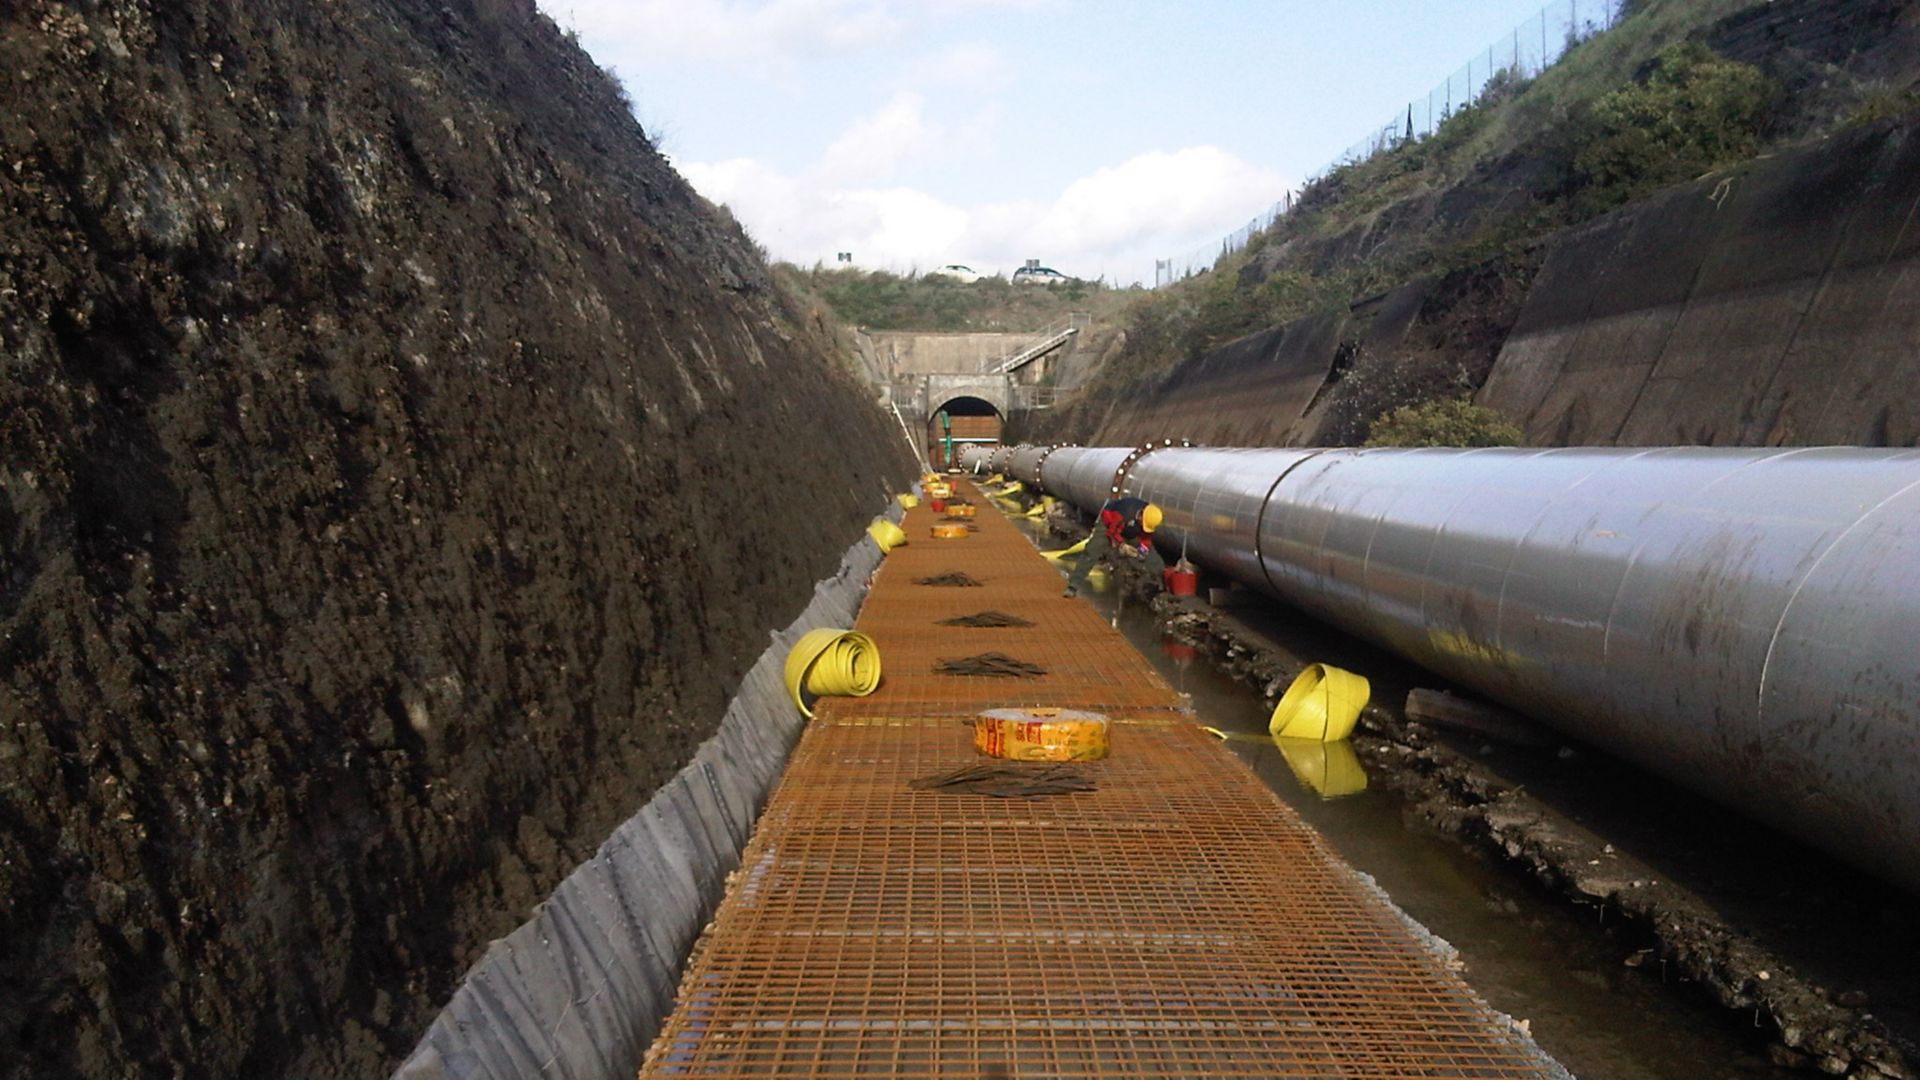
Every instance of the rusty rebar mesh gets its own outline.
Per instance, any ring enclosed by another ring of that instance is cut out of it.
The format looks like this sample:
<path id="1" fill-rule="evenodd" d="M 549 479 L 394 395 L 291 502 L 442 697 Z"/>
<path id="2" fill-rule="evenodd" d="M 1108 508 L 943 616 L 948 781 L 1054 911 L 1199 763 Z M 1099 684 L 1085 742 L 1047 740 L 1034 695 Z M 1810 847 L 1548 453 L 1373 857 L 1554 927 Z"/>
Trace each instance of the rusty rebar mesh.
<path id="1" fill-rule="evenodd" d="M 1003 612 L 988 610 L 969 615 L 938 620 L 936 625 L 981 628 L 999 628 L 1030 627 L 1035 624 L 1030 620 Z"/>
<path id="2" fill-rule="evenodd" d="M 1007 678 L 1036 678 L 1047 673 L 1044 667 L 998 652 L 987 652 L 966 657 L 942 659 L 933 668 L 934 674 Z"/>
<path id="3" fill-rule="evenodd" d="M 890 554 L 857 626 L 878 640 L 886 677 L 873 699 L 826 699 L 796 750 L 683 981 L 677 1006 L 649 1055 L 641 1076 L 710 1080 L 717 1077 L 1402 1076 L 1546 1077 L 1555 1071 L 1509 1023 L 1487 1008 L 1405 921 L 1232 755 L 1178 710 L 1178 698 L 1088 605 L 1059 599 L 1059 578 L 996 513 L 976 536 L 953 542 L 939 556 L 1017 597 L 995 609 L 1017 611 L 1038 625 L 1023 633 L 933 626 L 956 611 L 924 599 L 941 591 L 913 587 L 912 545 Z M 1113 709 L 1109 758 L 1073 764 L 1097 789 L 1042 799 L 939 798 L 909 787 L 911 781 L 979 764 L 968 717 L 1005 702 L 1001 680 L 950 680 L 937 688 L 896 672 L 964 639 L 968 648 L 993 635 L 1063 638 L 1057 655 L 1082 654 L 1072 679 L 1055 670 L 1032 684 L 1053 684 L 1062 703 L 1087 707 L 1126 670 L 1147 707 Z M 1029 565 L 1016 567 L 1002 539 L 1020 542 Z M 882 696 L 920 711 L 869 711 Z"/>

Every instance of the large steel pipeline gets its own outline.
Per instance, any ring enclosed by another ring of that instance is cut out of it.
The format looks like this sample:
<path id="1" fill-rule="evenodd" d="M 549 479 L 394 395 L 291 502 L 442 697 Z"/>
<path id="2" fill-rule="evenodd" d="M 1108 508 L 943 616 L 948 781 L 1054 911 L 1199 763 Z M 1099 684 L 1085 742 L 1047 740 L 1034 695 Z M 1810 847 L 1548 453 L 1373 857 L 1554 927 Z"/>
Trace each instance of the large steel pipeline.
<path id="1" fill-rule="evenodd" d="M 996 445 L 969 444 L 961 449 L 957 463 L 965 470 L 971 472 L 1001 472 L 1006 468 L 1014 449 L 1010 446 L 996 444 Z"/>
<path id="2" fill-rule="evenodd" d="M 1855 448 L 1781 449 L 1661 448 L 1287 450 L 1173 448 L 1140 453 L 1123 448 L 1058 448 L 1038 459 L 1043 489 L 1091 512 L 1111 495 L 1141 496 L 1163 507 L 1159 544 L 1387 647 L 1432 670 L 1890 878 L 1920 890 L 1920 451 Z"/>

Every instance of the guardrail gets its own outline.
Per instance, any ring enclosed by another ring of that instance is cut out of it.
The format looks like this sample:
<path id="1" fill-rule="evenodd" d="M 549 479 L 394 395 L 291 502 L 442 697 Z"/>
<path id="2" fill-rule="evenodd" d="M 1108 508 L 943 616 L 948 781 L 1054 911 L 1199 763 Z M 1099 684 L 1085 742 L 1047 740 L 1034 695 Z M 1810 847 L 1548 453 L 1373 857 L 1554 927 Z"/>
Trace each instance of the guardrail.
<path id="1" fill-rule="evenodd" d="M 1037 385 L 1025 386 L 1017 384 L 1011 388 L 1010 400 L 1011 408 L 1017 411 L 1053 408 L 1058 402 L 1060 395 L 1057 387 L 1049 385 Z"/>
<path id="2" fill-rule="evenodd" d="M 1091 316 L 1086 313 L 1072 313 L 1037 332 L 1038 340 L 1015 351 L 984 361 L 981 371 L 1002 374 L 1009 373 L 1061 346 L 1072 337 L 1091 326 Z"/>

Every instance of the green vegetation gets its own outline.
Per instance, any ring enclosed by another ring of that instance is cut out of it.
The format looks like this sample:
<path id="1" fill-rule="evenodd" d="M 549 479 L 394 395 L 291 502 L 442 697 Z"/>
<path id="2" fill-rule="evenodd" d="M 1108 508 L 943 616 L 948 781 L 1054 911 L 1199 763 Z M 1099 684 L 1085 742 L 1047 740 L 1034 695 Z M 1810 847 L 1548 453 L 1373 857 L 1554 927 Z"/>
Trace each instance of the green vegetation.
<path id="1" fill-rule="evenodd" d="M 1656 57 L 1645 80 L 1608 93 L 1570 123 L 1574 149 L 1570 166 L 1572 187 L 1584 197 L 1588 208 L 1612 207 L 1645 196 L 1654 190 L 1754 156 L 1762 144 L 1778 88 L 1756 68 L 1720 58 L 1698 43 L 1681 43 L 1664 48 Z"/>
<path id="2" fill-rule="evenodd" d="M 1015 284 L 997 276 L 966 284 L 945 275 L 901 275 L 883 271 L 814 267 L 808 270 L 782 263 L 775 270 L 794 291 L 819 298 L 846 324 L 879 330 L 976 331 L 1036 330 L 1076 312 L 1090 313 L 1096 321 L 1111 318 L 1142 292 L 1134 289 L 1114 289 L 1096 281 L 1054 286 Z"/>
<path id="3" fill-rule="evenodd" d="M 1398 408 L 1375 419 L 1365 445 L 1371 447 L 1473 447 L 1518 446 L 1524 438 L 1521 430 L 1498 412 L 1472 403 L 1465 398 L 1447 398 Z"/>
<path id="4" fill-rule="evenodd" d="M 1809 133 L 1781 129 L 1778 88 L 1760 69 L 1718 55 L 1689 37 L 1757 0 L 1641 0 L 1614 30 L 1573 44 L 1563 60 L 1533 79 L 1513 70 L 1497 74 L 1477 101 L 1457 109 L 1428 134 L 1415 134 L 1367 160 L 1338 167 L 1305 187 L 1279 222 L 1207 272 L 1136 302 L 1127 317 L 1125 344 L 1097 380 L 1109 394 L 1151 381 L 1175 363 L 1251 332 L 1345 306 L 1420 278 L 1474 275 L 1493 279 L 1487 289 L 1502 296 L 1525 295 L 1545 236 L 1661 188 L 1751 158 L 1773 140 Z M 1472 393 L 1486 369 L 1458 370 L 1459 341 L 1424 350 L 1440 370 L 1415 370 L 1392 358 L 1361 358 L 1345 374 L 1354 385 L 1332 390 L 1351 399 L 1341 409 L 1348 437 L 1362 438 L 1375 417 L 1400 406 Z M 1473 348 L 1496 349 L 1501 331 Z"/>

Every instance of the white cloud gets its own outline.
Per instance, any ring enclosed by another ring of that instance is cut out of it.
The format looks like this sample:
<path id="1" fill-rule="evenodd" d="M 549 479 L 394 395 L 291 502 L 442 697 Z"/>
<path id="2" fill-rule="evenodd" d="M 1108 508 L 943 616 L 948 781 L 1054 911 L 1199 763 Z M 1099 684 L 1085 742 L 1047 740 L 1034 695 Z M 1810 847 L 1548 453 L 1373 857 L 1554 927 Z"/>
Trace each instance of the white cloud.
<path id="1" fill-rule="evenodd" d="M 805 164 L 724 150 L 707 159 L 676 163 L 706 197 L 726 204 L 775 255 L 805 264 L 851 250 L 862 264 L 905 270 L 957 260 L 1005 272 L 1034 256 L 1072 275 L 1151 280 L 1153 260 L 1212 243 L 1281 196 L 1287 180 L 1213 145 L 1150 151 L 1091 171 L 1052 190 L 1024 191 L 1018 201 L 969 200 L 966 177 L 1053 176 L 1047 148 L 998 146 L 1002 114 L 1035 107 L 1029 97 L 1009 93 L 1014 66 L 994 36 L 1019 22 L 1003 13 L 1056 6 L 1063 0 L 539 0 L 562 25 L 582 27 L 627 69 L 693 65 L 727 82 L 792 83 L 790 76 L 841 78 L 841 71 L 866 73 L 868 94 L 893 96 L 851 121 Z M 838 53 L 877 52 L 843 64 Z"/>
<path id="2" fill-rule="evenodd" d="M 1057 5 L 1061 0 L 538 0 L 539 5 L 561 26 L 580 31 L 607 45 L 625 61 L 644 66 L 663 61 L 693 61 L 761 75 L 778 75 L 824 52 L 846 52 L 881 46 L 897 47 L 943 19 L 991 16 L 1000 11 L 1034 10 Z M 999 54 L 988 46 L 970 43 L 954 46 L 929 58 L 929 81 L 999 79 L 1009 71 Z"/>
<path id="3" fill-rule="evenodd" d="M 957 260 L 1005 273 L 1032 256 L 1075 276 L 1106 276 L 1115 282 L 1151 281 L 1153 260 L 1212 242 L 1270 204 L 1289 186 L 1284 178 L 1210 145 L 1148 152 L 1073 180 L 1054 198 L 961 206 L 911 188 L 852 185 L 822 169 L 789 176 L 748 158 L 716 163 L 681 163 L 681 172 L 709 199 L 726 204 L 775 256 L 803 264 L 832 259 L 834 251 L 852 251 L 859 265 L 908 270 Z"/>
<path id="4" fill-rule="evenodd" d="M 898 38 L 906 27 L 906 20 L 888 0 L 773 0 L 761 4 L 732 0 L 541 0 L 542 5 L 562 27 L 591 28 L 594 38 L 619 43 L 622 52 L 643 63 L 666 61 L 704 61 L 751 69 L 771 63 L 782 64 L 822 49 L 843 50 L 883 44 Z"/>
<path id="5" fill-rule="evenodd" d="M 892 179 L 902 162 L 921 156 L 938 145 L 940 134 L 924 117 L 924 99 L 917 93 L 905 92 L 897 95 L 875 112 L 858 119 L 827 147 L 815 172 L 818 179 L 830 182 L 846 182 L 862 176 L 870 182 Z"/>
<path id="6" fill-rule="evenodd" d="M 1275 200 L 1286 186 L 1277 175 L 1252 165 L 1219 148 L 1200 146 L 1169 152 L 1151 151 L 1073 181 L 1034 226 L 1034 243 L 1097 250 L 1123 250 L 1169 237 L 1190 237 L 1233 225 Z"/>
<path id="7" fill-rule="evenodd" d="M 969 42 L 957 44 L 933 53 L 915 66 L 912 75 L 922 85 L 948 86 L 982 93 L 998 88 L 1012 77 L 1012 67 L 1000 51 L 985 44 Z"/>

